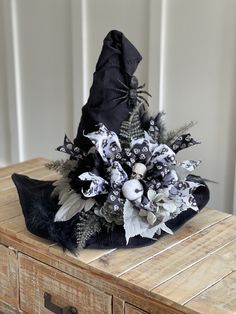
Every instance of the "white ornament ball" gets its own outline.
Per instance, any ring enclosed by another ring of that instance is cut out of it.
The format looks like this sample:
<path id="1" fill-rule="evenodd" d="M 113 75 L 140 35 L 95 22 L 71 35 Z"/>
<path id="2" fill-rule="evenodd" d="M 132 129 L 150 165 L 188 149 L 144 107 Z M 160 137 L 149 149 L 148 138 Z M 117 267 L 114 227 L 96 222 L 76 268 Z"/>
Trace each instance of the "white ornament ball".
<path id="1" fill-rule="evenodd" d="M 142 198 L 144 192 L 142 184 L 136 179 L 132 179 L 130 180 L 125 182 L 122 188 L 122 192 L 125 198 L 131 201 L 135 201 Z"/>

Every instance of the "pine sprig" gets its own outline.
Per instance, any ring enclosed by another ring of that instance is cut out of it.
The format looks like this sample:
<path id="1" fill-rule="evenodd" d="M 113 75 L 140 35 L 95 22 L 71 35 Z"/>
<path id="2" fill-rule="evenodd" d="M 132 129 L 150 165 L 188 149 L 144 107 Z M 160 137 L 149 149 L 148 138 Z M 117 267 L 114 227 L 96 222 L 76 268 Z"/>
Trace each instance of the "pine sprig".
<path id="1" fill-rule="evenodd" d="M 45 165 L 48 169 L 56 171 L 62 175 L 63 177 L 67 177 L 70 172 L 74 169 L 76 168 L 77 164 L 77 160 L 63 160 L 64 159 L 60 160 L 52 161 L 50 162 L 45 164 Z"/>
<path id="2" fill-rule="evenodd" d="M 100 232 L 102 227 L 101 225 L 100 218 L 97 216 L 92 212 L 81 212 L 80 215 L 80 221 L 76 226 L 76 235 L 77 245 L 78 249 L 84 248 L 86 244 L 86 241 L 90 239 L 90 237 L 94 235 L 95 234 Z"/>
<path id="3" fill-rule="evenodd" d="M 120 141 L 123 146 L 129 146 L 130 143 L 132 139 L 136 139 L 144 136 L 144 132 L 142 128 L 140 118 L 139 105 L 135 107 L 133 111 L 132 111 L 128 120 L 122 122 L 119 135 L 120 137 Z"/>
<path id="4" fill-rule="evenodd" d="M 180 127 L 175 130 L 170 131 L 167 133 L 165 138 L 163 139 L 163 143 L 167 144 L 169 146 L 174 143 L 177 138 L 185 133 L 192 127 L 197 124 L 195 123 L 197 122 L 191 121 L 188 123 L 187 123 L 181 127 Z"/>

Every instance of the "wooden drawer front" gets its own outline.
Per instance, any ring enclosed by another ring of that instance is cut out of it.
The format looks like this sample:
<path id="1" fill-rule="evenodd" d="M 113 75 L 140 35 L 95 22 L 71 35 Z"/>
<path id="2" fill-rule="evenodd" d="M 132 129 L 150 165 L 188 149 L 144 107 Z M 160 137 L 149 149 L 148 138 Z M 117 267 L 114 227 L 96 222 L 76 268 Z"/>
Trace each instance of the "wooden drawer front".
<path id="1" fill-rule="evenodd" d="M 193 313 L 195 314 L 197 312 L 192 312 L 191 310 L 187 310 L 187 313 L 185 308 L 184 312 L 178 310 L 172 309 L 174 308 L 165 309 L 162 307 L 161 309 L 160 305 L 154 305 L 150 310 L 150 312 L 147 312 L 137 307 L 127 303 L 125 303 L 125 309 L 124 313 L 127 314 L 171 314 L 190 313 L 188 314 Z M 115 312 L 114 314 L 116 314 Z"/>
<path id="2" fill-rule="evenodd" d="M 48 313 L 53 313 L 44 307 L 44 293 L 47 292 L 52 296 L 52 302 L 57 305 L 63 308 L 67 306 L 72 306 L 76 308 L 79 314 L 94 314 L 111 313 L 112 305 L 112 297 L 94 288 L 93 287 L 67 275 L 53 268 L 39 262 L 20 253 L 19 262 L 20 272 L 19 276 L 20 286 L 20 308 L 27 313 L 33 314 Z"/>
<path id="3" fill-rule="evenodd" d="M 17 256 L 15 251 L 8 248 L 2 245 L 0 245 L 0 300 L 7 304 L 11 305 L 13 307 L 17 308 L 18 302 L 18 280 L 17 276 L 18 272 L 17 260 Z"/>
<path id="4" fill-rule="evenodd" d="M 125 314 L 148 314 L 148 313 L 143 311 L 140 309 L 136 307 L 126 303 L 125 306 Z"/>

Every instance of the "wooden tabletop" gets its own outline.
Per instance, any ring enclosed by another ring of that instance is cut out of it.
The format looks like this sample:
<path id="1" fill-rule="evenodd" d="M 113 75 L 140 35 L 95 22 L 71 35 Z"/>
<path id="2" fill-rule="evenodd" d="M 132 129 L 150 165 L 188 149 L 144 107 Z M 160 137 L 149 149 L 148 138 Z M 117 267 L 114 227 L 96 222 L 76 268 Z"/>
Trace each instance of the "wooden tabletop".
<path id="1" fill-rule="evenodd" d="M 65 253 L 55 244 L 30 234 L 26 229 L 16 191 L 10 177 L 13 172 L 23 173 L 37 179 L 49 180 L 57 178 L 56 174 L 44 167 L 45 159 L 40 158 L 4 168 L 0 168 L 0 242 L 11 243 L 26 252 L 33 251 L 34 255 L 41 254 L 47 262 L 52 264 L 53 257 L 55 257 L 54 266 L 59 268 L 61 261 L 67 261 L 74 265 L 73 276 L 82 276 L 81 273 L 76 274 L 76 266 L 96 271 L 99 275 L 103 274 L 114 280 L 118 280 L 119 284 L 126 284 L 138 291 L 147 291 L 153 297 L 163 300 L 173 301 L 181 305 L 184 313 L 217 313 L 221 314 L 236 313 L 236 217 L 211 209 L 205 209 L 188 222 L 173 235 L 167 235 L 148 247 L 133 249 L 91 250 L 82 250 L 78 256 L 74 256 L 69 253 Z"/>

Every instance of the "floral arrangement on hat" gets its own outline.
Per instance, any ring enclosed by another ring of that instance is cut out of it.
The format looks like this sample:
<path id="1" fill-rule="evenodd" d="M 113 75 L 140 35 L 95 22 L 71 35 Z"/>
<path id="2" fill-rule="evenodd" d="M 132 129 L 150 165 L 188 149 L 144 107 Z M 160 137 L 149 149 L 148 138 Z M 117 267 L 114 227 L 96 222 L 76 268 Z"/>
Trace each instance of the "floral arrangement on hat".
<path id="1" fill-rule="evenodd" d="M 97 125 L 97 130 L 83 135 L 90 140 L 93 145 L 86 154 L 65 136 L 64 144 L 56 150 L 69 154 L 71 158 L 66 161 L 51 163 L 47 167 L 55 169 L 62 173 L 62 178 L 54 183 L 55 188 L 52 196 L 58 196 L 60 207 L 55 216 L 54 221 L 67 221 L 77 214 L 88 213 L 88 217 L 94 216 L 97 225 L 124 225 L 127 244 L 131 237 L 139 235 L 143 237 L 152 238 L 160 234 L 162 230 L 172 235 L 172 230 L 166 226 L 166 222 L 174 218 L 182 212 L 190 208 L 198 212 L 198 206 L 192 192 L 202 184 L 189 180 L 188 175 L 193 172 L 201 161 L 186 160 L 181 162 L 177 162 L 176 154 L 181 150 L 200 143 L 193 139 L 189 133 L 181 134 L 194 124 L 192 122 L 175 132 L 166 133 L 163 123 L 163 113 L 159 113 L 156 117 L 142 119 L 147 110 L 143 102 L 137 102 L 136 106 L 131 113 L 129 119 L 123 122 L 119 134 L 109 130 L 104 124 Z M 79 233 L 77 239 L 79 248 L 85 243 L 79 224 Z M 94 231 L 98 233 L 98 226 Z M 93 235 L 93 230 L 88 235 Z"/>

